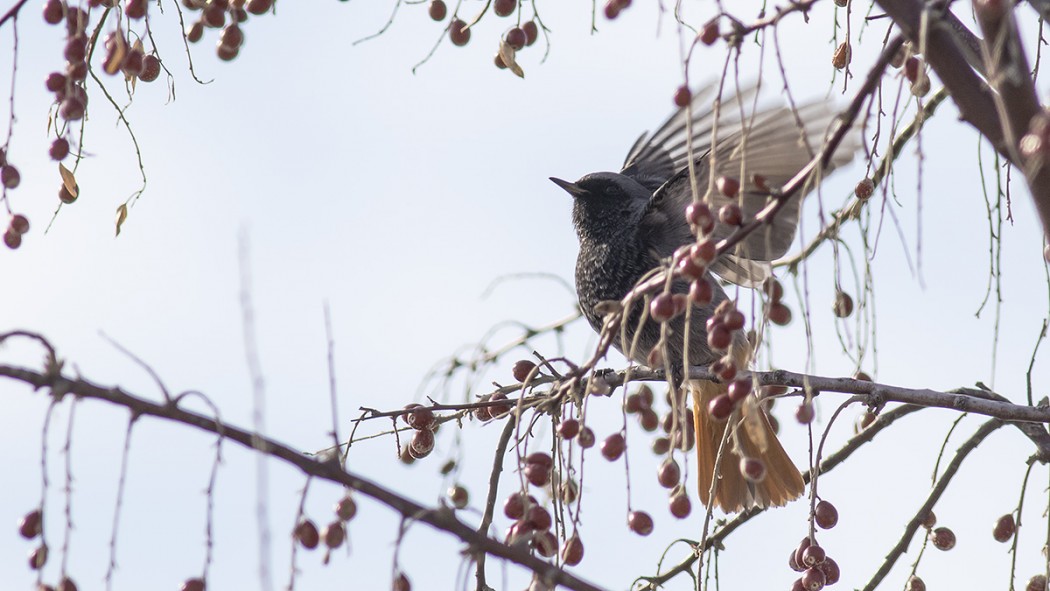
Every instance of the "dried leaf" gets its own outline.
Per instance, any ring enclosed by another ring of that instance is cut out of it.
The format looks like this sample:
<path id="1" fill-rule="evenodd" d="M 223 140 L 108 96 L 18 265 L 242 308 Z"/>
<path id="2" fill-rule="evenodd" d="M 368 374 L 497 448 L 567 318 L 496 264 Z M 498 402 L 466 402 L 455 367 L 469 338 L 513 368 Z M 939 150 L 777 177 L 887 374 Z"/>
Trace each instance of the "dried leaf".
<path id="1" fill-rule="evenodd" d="M 79 188 L 73 173 L 61 163 L 59 163 L 59 171 L 62 178 L 63 184 L 73 198 L 77 198 L 79 195 Z"/>
<path id="2" fill-rule="evenodd" d="M 126 44 L 123 38 L 119 33 L 112 36 L 113 43 L 107 43 L 107 51 L 106 58 L 103 65 L 103 69 L 107 74 L 112 75 L 116 74 L 120 69 L 127 52 Z"/>
<path id="3" fill-rule="evenodd" d="M 116 226 L 116 235 L 119 236 L 121 229 L 122 225 L 126 219 L 128 214 L 127 204 L 125 203 L 120 205 L 117 209 Z"/>
<path id="4" fill-rule="evenodd" d="M 500 44 L 499 53 L 501 59 L 508 69 L 520 78 L 524 78 L 524 73 L 521 67 L 516 62 L 515 58 L 516 50 L 508 44 L 505 40 L 501 40 Z"/>

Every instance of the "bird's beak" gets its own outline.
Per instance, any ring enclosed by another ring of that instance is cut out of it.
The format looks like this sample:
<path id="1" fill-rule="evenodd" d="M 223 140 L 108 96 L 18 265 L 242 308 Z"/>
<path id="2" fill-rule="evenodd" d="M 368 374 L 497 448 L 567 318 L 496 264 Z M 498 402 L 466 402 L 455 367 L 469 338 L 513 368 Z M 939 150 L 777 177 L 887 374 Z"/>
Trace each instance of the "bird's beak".
<path id="1" fill-rule="evenodd" d="M 575 198 L 585 195 L 586 191 L 574 183 L 570 182 L 554 177 L 550 177 L 550 180 L 563 189 Z"/>

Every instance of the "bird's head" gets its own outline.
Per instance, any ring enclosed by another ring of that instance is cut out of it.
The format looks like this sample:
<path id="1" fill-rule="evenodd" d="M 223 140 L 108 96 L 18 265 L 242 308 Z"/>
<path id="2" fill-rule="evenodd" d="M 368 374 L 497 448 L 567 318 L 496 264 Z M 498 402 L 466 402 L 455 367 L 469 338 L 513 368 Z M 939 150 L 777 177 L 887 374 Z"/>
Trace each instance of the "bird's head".
<path id="1" fill-rule="evenodd" d="M 549 179 L 570 194 L 573 198 L 573 222 L 580 240 L 606 240 L 632 232 L 636 229 L 645 212 L 652 195 L 650 191 L 633 179 L 621 174 L 609 172 L 600 172 L 586 175 L 575 182 L 569 182 L 553 177 Z"/>

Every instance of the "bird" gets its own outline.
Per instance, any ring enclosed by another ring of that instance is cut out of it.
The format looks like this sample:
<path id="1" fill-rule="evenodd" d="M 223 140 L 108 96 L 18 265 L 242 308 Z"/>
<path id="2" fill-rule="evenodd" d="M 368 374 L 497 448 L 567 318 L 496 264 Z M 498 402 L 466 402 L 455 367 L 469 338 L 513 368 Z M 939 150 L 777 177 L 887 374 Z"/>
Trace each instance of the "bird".
<path id="1" fill-rule="evenodd" d="M 758 87 L 752 86 L 722 98 L 717 84 L 709 84 L 696 92 L 652 133 L 644 132 L 632 146 L 619 172 L 594 172 L 571 182 L 553 177 L 549 179 L 573 197 L 572 220 L 580 245 L 575 271 L 575 284 L 581 310 L 591 326 L 601 333 L 611 302 L 621 302 L 637 284 L 689 255 L 691 245 L 724 239 L 736 230 L 734 223 L 723 223 L 715 212 L 736 203 L 745 222 L 768 205 L 774 194 L 813 159 L 836 116 L 830 104 L 819 100 L 793 108 L 784 106 L 758 107 Z M 698 465 L 698 492 L 702 502 L 731 514 L 752 507 L 782 506 L 804 494 L 803 477 L 778 440 L 768 418 L 752 394 L 720 422 L 708 410 L 713 400 L 728 393 L 725 381 L 683 380 L 686 350 L 689 366 L 748 368 L 752 347 L 742 330 L 734 330 L 724 355 L 708 345 L 708 324 L 736 306 L 712 273 L 726 283 L 754 289 L 771 275 L 771 262 L 784 255 L 795 237 L 803 194 L 814 189 L 828 172 L 850 161 L 858 145 L 852 132 L 823 169 L 817 169 L 803 189 L 790 197 L 771 221 L 764 224 L 717 259 L 698 262 L 709 271 L 692 282 L 679 272 L 668 283 L 667 293 L 684 302 L 693 282 L 697 289 L 710 287 L 709 298 L 700 295 L 691 308 L 688 335 L 682 313 L 662 323 L 639 305 L 624 311 L 621 327 L 613 331 L 612 345 L 641 366 L 660 365 L 659 350 L 672 375 L 671 387 L 691 390 Z M 707 217 L 698 220 L 707 232 L 700 231 L 685 215 L 696 200 Z M 731 431 L 716 469 L 715 463 L 727 429 Z M 750 472 L 743 462 L 759 458 L 759 469 Z M 699 195 L 695 201 L 690 166 L 690 154 Z M 708 190 L 716 178 L 725 191 Z"/>

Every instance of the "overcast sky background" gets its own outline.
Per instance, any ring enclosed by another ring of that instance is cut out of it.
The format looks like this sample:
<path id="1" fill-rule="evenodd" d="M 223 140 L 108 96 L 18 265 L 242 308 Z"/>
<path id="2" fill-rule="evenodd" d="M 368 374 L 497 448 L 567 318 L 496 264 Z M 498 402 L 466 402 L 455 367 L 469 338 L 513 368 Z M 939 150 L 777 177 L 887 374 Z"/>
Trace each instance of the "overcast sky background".
<path id="1" fill-rule="evenodd" d="M 228 65 L 213 58 L 214 30 L 193 52 L 204 87 L 189 79 L 175 14 L 152 11 L 161 56 L 176 75 L 177 100 L 169 102 L 163 83 L 139 84 L 128 114 L 140 143 L 150 185 L 114 240 L 114 211 L 140 182 L 130 139 L 101 95 L 92 87 L 85 160 L 77 174 L 83 196 L 43 232 L 57 203 L 59 177 L 47 155 L 45 74 L 61 66 L 62 28 L 45 26 L 32 2 L 21 16 L 15 128 L 9 158 L 22 170 L 22 185 L 8 199 L 33 225 L 20 251 L 0 253 L 0 330 L 29 329 L 50 337 L 72 372 L 155 399 L 160 394 L 148 375 L 102 337 L 106 334 L 150 364 L 173 392 L 192 389 L 208 393 L 228 422 L 250 427 L 252 406 L 240 304 L 241 251 L 250 273 L 256 340 L 266 385 L 265 434 L 308 452 L 328 446 L 330 426 L 323 304 L 331 306 L 342 435 L 361 405 L 392 410 L 412 401 L 432 364 L 509 318 L 539 326 L 572 313 L 574 297 L 553 281 L 507 281 L 483 298 L 493 279 L 512 273 L 550 273 L 570 281 L 577 249 L 568 197 L 546 179 L 617 169 L 638 133 L 663 121 L 682 78 L 679 37 L 671 17 L 640 1 L 592 36 L 587 3 L 544 3 L 538 9 L 552 31 L 550 57 L 541 66 L 542 42 L 520 53 L 524 81 L 492 66 L 492 56 L 509 19 L 484 18 L 465 49 L 443 44 L 428 63 L 411 73 L 441 33 L 422 5 L 403 5 L 387 34 L 353 46 L 386 22 L 392 3 L 282 3 L 278 16 L 251 17 L 240 57 Z M 1049 300 L 1040 233 L 1025 187 L 1013 184 L 1013 223 L 1003 226 L 1001 317 L 997 363 L 993 366 L 994 308 L 976 317 L 988 278 L 988 223 L 978 164 L 979 141 L 946 102 L 922 138 L 921 254 L 918 245 L 915 146 L 906 147 L 895 178 L 897 230 L 887 216 L 872 265 L 877 293 L 877 354 L 863 365 L 883 383 L 943 390 L 982 381 L 1017 402 L 1025 399 L 1025 375 Z M 205 485 L 214 453 L 212 437 L 145 418 L 134 429 L 113 589 L 176 588 L 204 562 Z M 931 409 L 908 417 L 821 482 L 821 495 L 839 506 L 840 525 L 819 538 L 843 570 L 841 589 L 863 586 L 928 493 L 935 457 L 956 413 Z M 971 456 L 935 513 L 960 539 L 955 550 L 928 554 L 918 570 L 931 588 L 1007 588 L 1010 556 L 990 535 L 993 520 L 1015 507 L 1030 445 L 1016 430 L 1003 428 Z M 674 539 L 699 537 L 701 512 L 682 522 L 669 518 L 646 435 L 631 421 L 629 441 L 634 506 L 654 514 L 657 530 L 645 539 L 627 532 L 623 464 L 588 458 L 582 531 L 587 554 L 575 573 L 605 587 L 626 589 L 635 576 L 653 573 L 662 552 Z M 67 569 L 83 590 L 103 588 L 126 412 L 87 401 L 77 406 L 72 451 L 74 523 Z M 40 439 L 47 397 L 5 381 L 0 436 L 0 560 L 6 588 L 27 590 L 35 580 L 14 523 L 40 502 Z M 431 506 L 451 483 L 437 474 L 444 459 L 458 456 L 476 522 L 500 426 L 471 424 L 442 430 L 434 455 L 408 468 L 398 463 L 391 437 L 363 442 L 351 452 L 349 468 Z M 848 375 L 855 369 L 840 347 L 830 309 L 834 284 L 831 249 L 815 254 L 803 282 L 786 286 L 795 322 L 773 330 L 774 353 L 764 363 L 824 375 Z M 255 460 L 241 448 L 226 443 L 215 498 L 215 560 L 208 585 L 213 589 L 259 589 Z M 349 528 L 350 548 L 322 567 L 320 552 L 299 554 L 299 589 L 387 589 L 398 520 L 390 510 L 359 496 L 360 512 Z M 806 534 L 806 506 L 801 501 L 755 520 L 730 537 L 720 562 L 722 589 L 787 589 L 796 575 L 786 567 L 786 554 Z M 834 5 L 816 5 L 807 24 L 797 15 L 785 19 L 779 39 L 796 97 L 821 100 L 829 91 Z M 457 542 L 419 524 L 409 529 L 399 559 L 418 590 L 474 587 Z M 270 565 L 276 589 L 287 582 L 291 528 L 304 478 L 281 464 L 269 463 Z M 54 551 L 44 580 L 57 580 L 63 531 L 63 444 L 70 404 L 55 410 L 51 429 L 46 533 Z M 1021 582 L 1041 569 L 1047 469 L 1034 469 L 1017 563 Z M 859 163 L 833 176 L 806 206 L 802 235 L 816 232 L 818 209 L 839 207 L 865 172 Z M 739 66 L 742 79 L 763 78 L 768 99 L 778 100 L 781 81 L 770 49 L 760 74 L 758 46 L 748 43 Z M 800 466 L 807 461 L 807 435 L 781 403 L 782 440 Z M 619 428 L 618 397 L 592 402 L 588 416 L 600 438 Z M 690 76 L 695 81 L 717 78 L 725 48 L 698 48 Z M 321 524 L 341 490 L 319 483 L 311 488 L 306 512 Z M 489 576 L 499 590 L 526 587 L 523 571 L 491 561 Z M 40 348 L 20 342 L 0 350 L 0 363 L 39 364 Z M 578 322 L 566 335 L 566 353 L 581 359 L 594 341 L 590 328 Z M 850 409 L 830 432 L 829 450 L 849 438 L 858 409 Z M 1031 377 L 1037 399 L 1049 394 L 1045 348 Z M 798 295 L 808 290 L 813 340 L 808 354 Z M 856 48 L 851 96 L 875 53 Z M 885 585 L 900 588 L 918 548 L 915 543 Z M 842 398 L 832 393 L 818 401 L 821 430 Z M 524 349 L 478 382 L 511 382 L 509 367 Z M 982 420 L 970 417 L 947 445 L 951 452 Z M 0 32 L 0 64 L 10 63 L 11 26 Z M 705 2 L 691 19 L 701 24 L 716 8 Z M 506 472 L 499 499 L 512 492 L 517 475 Z M 10 87 L 10 66 L 1 65 L 0 88 Z M 672 563 L 688 555 L 681 544 L 667 554 Z M 539 351 L 556 355 L 554 342 L 538 340 Z M 497 345 L 517 335 L 506 329 L 491 341 Z M 472 15 L 483 4 L 465 1 L 463 12 Z M 463 401 L 462 388 L 452 388 L 450 401 Z M 884 35 L 883 20 L 865 35 Z M 859 254 L 856 229 L 846 235 Z M 684 577 L 668 588 L 692 588 Z M 921 277 L 908 265 L 921 260 Z"/>

